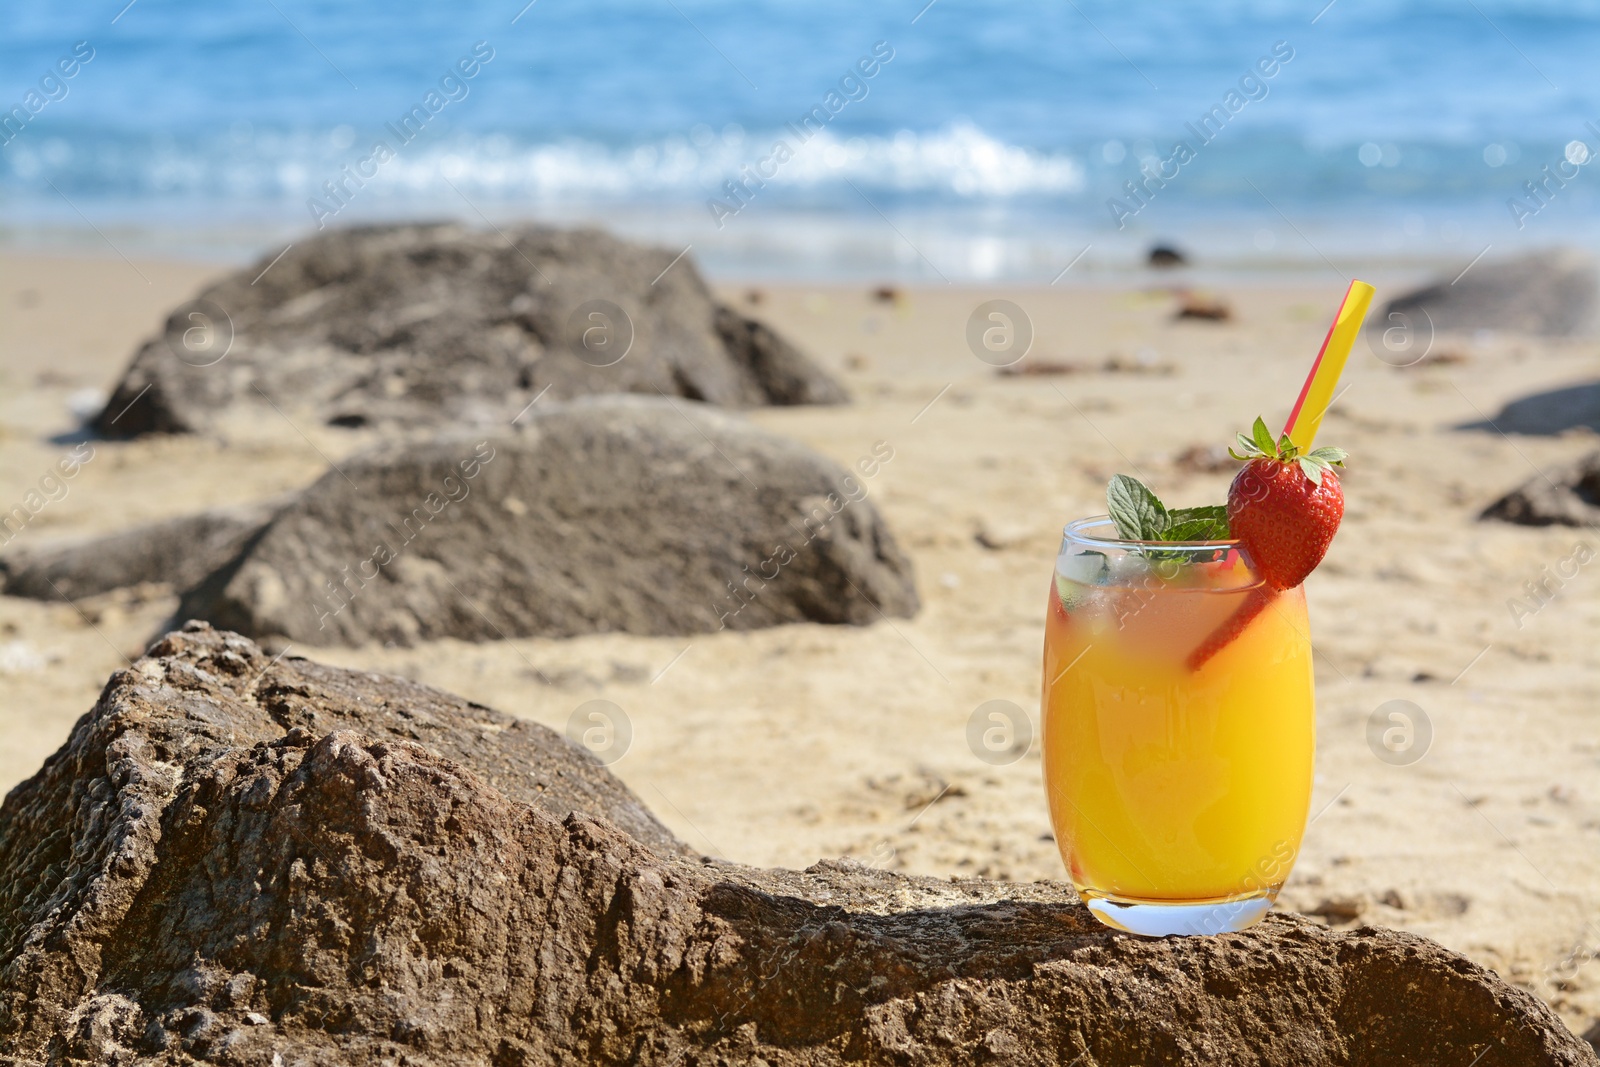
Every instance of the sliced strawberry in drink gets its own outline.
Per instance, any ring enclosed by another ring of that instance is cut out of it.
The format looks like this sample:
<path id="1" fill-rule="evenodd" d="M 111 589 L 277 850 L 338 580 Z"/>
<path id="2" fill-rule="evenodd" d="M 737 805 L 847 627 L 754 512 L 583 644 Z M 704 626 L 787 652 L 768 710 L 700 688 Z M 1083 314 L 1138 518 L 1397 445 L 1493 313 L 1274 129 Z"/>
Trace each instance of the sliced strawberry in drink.
<path id="1" fill-rule="evenodd" d="M 1188 656 L 1186 664 L 1191 671 L 1197 671 L 1221 650 L 1241 635 L 1253 620 L 1277 598 L 1278 592 L 1263 584 L 1251 589 L 1231 615 L 1205 638 Z"/>
<path id="2" fill-rule="evenodd" d="M 1083 610 L 1091 593 L 1091 585 L 1058 573 L 1051 582 L 1050 599 L 1051 607 L 1057 621 L 1063 623 L 1070 622 L 1074 614 Z"/>

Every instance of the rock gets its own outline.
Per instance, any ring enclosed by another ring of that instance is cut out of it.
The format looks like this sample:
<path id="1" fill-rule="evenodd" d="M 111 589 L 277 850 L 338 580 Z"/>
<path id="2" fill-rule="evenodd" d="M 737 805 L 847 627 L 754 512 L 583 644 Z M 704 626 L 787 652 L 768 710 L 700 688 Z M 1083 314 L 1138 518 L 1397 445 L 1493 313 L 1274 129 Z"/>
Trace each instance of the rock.
<path id="1" fill-rule="evenodd" d="M 798 444 L 701 404 L 660 398 L 594 397 L 546 408 L 488 436 L 456 435 L 404 446 L 381 446 L 339 464 L 285 507 L 239 554 L 184 594 L 180 613 L 258 637 L 317 644 L 576 635 L 603 631 L 680 635 L 808 621 L 865 625 L 888 615 L 909 616 L 919 608 L 911 568 L 869 498 L 874 477 L 893 449 L 884 443 L 849 471 Z"/>
<path id="2" fill-rule="evenodd" d="M 716 329 L 728 353 L 737 365 L 747 368 L 768 404 L 789 406 L 813 403 L 838 403 L 847 399 L 843 389 L 829 381 L 831 391 L 818 384 L 827 379 L 792 345 L 761 322 L 744 317 L 725 307 L 718 307 L 715 314 Z M 714 400 L 696 387 L 688 387 L 680 394 L 691 399 Z"/>
<path id="3" fill-rule="evenodd" d="M 840 861 L 800 871 L 760 870 L 693 857 L 587 754 L 547 731 L 412 683 L 268 655 L 244 639 L 192 623 L 116 674 L 64 747 L 0 806 L 0 1054 L 23 1062 L 181 1064 L 579 1064 L 1091 1063 L 1101 1067 L 1178 1063 L 1377 1064 L 1594 1067 L 1598 1060 L 1538 999 L 1417 935 L 1370 928 L 1336 931 L 1278 914 L 1240 935 L 1139 940 L 1098 926 L 1065 884 L 912 878 Z"/>
<path id="4" fill-rule="evenodd" d="M 1457 428 L 1543 436 L 1553 436 L 1572 430 L 1590 429 L 1600 433 L 1600 382 L 1590 382 L 1544 391 L 1511 401 L 1491 420 L 1475 421 L 1463 424 Z"/>
<path id="5" fill-rule="evenodd" d="M 505 423 L 548 389 L 548 401 L 595 393 L 632 392 L 678 396 L 729 406 L 841 402 L 848 398 L 839 384 L 771 330 L 717 304 L 689 258 L 619 240 L 599 230 L 562 230 L 530 225 L 486 232 L 433 223 L 348 229 L 300 239 L 277 259 L 269 257 L 218 282 L 172 313 L 162 334 L 143 345 L 92 426 L 105 437 L 201 431 L 239 423 L 249 413 L 282 433 L 303 422 L 344 426 L 401 427 Z"/>
<path id="6" fill-rule="evenodd" d="M 886 614 L 908 616 L 919 607 L 909 564 L 866 496 L 884 456 L 864 456 L 851 473 L 804 448 L 690 402 L 628 397 L 598 398 L 545 407 L 490 436 L 457 435 L 414 446 L 385 445 L 339 464 L 300 495 L 254 507 L 209 511 L 71 545 L 10 554 L 0 561 L 5 594 L 49 599 L 86 596 L 142 582 L 163 582 L 183 592 L 180 617 L 202 617 L 256 636 L 320 644 L 383 641 L 402 644 L 449 635 L 478 640 L 533 634 L 565 636 L 613 629 L 653 635 L 755 628 L 793 621 L 867 624 Z M 480 484 L 481 454 L 510 455 Z"/>
<path id="7" fill-rule="evenodd" d="M 1399 323 L 1389 317 L 1393 312 L 1412 315 L 1411 329 L 1426 331 L 1425 322 L 1414 318 L 1422 312 L 1434 331 L 1501 330 L 1552 336 L 1575 336 L 1593 331 L 1600 305 L 1600 286 L 1594 261 L 1575 249 L 1558 249 L 1515 259 L 1475 263 L 1453 281 L 1443 279 L 1390 301 L 1383 316 L 1372 319 L 1372 326 L 1381 330 Z"/>
<path id="8" fill-rule="evenodd" d="M 1202 321 L 1227 322 L 1232 320 L 1233 312 L 1230 304 L 1222 298 L 1210 295 L 1186 292 L 1180 295 L 1178 308 L 1174 314 L 1174 319 L 1179 320 L 1189 319 Z"/>
<path id="9" fill-rule="evenodd" d="M 1366 910 L 1366 900 L 1359 896 L 1327 897 L 1307 913 L 1324 919 L 1334 925 L 1354 923 Z"/>
<path id="10" fill-rule="evenodd" d="M 1166 244 L 1156 244 L 1149 249 L 1146 261 L 1148 266 L 1159 269 L 1179 267 L 1188 265 L 1188 259 L 1184 252 L 1175 246 Z"/>
<path id="11" fill-rule="evenodd" d="M 999 376 L 1011 377 L 1036 376 L 1061 376 L 1087 372 L 1091 368 L 1079 361 L 1067 361 L 1063 360 L 1025 358 L 1019 362 L 998 368 L 996 372 Z"/>
<path id="12" fill-rule="evenodd" d="M 1600 526 L 1600 451 L 1595 451 L 1566 466 L 1537 475 L 1492 504 L 1481 513 L 1481 519 L 1495 519 L 1526 525 Z"/>
<path id="13" fill-rule="evenodd" d="M 251 536 L 268 522 L 281 503 L 212 510 L 134 528 L 109 536 L 67 544 L 13 552 L 0 559 L 0 577 L 4 594 L 45 600 L 76 599 L 144 582 L 167 584 L 178 590 L 189 588 L 237 554 Z"/>
<path id="14" fill-rule="evenodd" d="M 1173 463 L 1179 470 L 1189 473 L 1217 473 L 1236 470 L 1240 467 L 1238 461 L 1233 459 L 1227 445 L 1196 443 L 1185 448 L 1175 455 Z"/>

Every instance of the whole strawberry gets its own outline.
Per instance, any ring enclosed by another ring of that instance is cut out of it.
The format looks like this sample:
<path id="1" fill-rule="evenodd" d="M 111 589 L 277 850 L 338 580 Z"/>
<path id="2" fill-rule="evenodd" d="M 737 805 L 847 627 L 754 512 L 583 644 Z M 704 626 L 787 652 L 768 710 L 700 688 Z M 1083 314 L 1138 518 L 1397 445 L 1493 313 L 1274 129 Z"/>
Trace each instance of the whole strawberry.
<path id="1" fill-rule="evenodd" d="M 1256 419 L 1251 437 L 1240 433 L 1237 438 L 1242 454 L 1231 449 L 1229 454 L 1247 463 L 1231 483 L 1226 507 L 1231 533 L 1247 550 L 1268 588 L 1283 590 L 1299 586 L 1323 558 L 1343 516 L 1344 498 L 1334 467 L 1342 466 L 1347 452 L 1336 447 L 1321 447 L 1302 454 L 1285 434 L 1275 442 L 1263 419 Z"/>

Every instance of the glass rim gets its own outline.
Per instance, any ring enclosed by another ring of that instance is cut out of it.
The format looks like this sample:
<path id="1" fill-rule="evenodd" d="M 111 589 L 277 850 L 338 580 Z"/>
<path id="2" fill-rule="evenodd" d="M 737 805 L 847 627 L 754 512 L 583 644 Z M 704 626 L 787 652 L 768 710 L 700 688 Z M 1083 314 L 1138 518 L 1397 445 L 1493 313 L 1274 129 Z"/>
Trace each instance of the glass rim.
<path id="1" fill-rule="evenodd" d="M 1085 532 L 1089 527 L 1114 526 L 1114 522 L 1108 514 L 1100 514 L 1069 521 L 1063 528 L 1063 538 L 1096 547 L 1123 548 L 1153 547 L 1169 550 L 1192 550 L 1243 549 L 1238 539 L 1187 541 L 1131 540 L 1112 537 L 1098 537 Z"/>

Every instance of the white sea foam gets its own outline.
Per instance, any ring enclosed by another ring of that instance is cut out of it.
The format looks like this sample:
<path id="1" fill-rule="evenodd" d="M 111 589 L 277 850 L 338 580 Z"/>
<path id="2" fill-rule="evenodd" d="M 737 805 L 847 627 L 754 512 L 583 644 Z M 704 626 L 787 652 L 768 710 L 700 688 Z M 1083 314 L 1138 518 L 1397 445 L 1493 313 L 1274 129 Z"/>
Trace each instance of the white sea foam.
<path id="1" fill-rule="evenodd" d="M 618 147 L 575 138 L 544 142 L 525 142 L 504 134 L 456 135 L 402 146 L 389 129 L 344 134 L 339 152 L 322 133 L 260 131 L 246 143 L 186 143 L 170 138 L 118 141 L 91 153 L 52 143 L 49 154 L 23 144 L 0 165 L 13 179 L 36 180 L 42 173 L 71 188 L 91 172 L 114 173 L 124 192 L 241 194 L 297 198 L 323 195 L 325 181 L 340 182 L 343 168 L 367 158 L 380 139 L 396 152 L 358 192 L 412 196 L 474 194 L 495 199 L 578 200 L 654 198 L 688 199 L 721 195 L 723 184 L 768 155 L 780 139 L 794 154 L 770 182 L 774 189 L 801 193 L 818 188 L 848 190 L 847 181 L 868 192 L 919 193 L 970 199 L 1073 195 L 1085 188 L 1085 168 L 1073 155 L 1012 145 L 965 121 L 924 133 L 905 129 L 890 136 L 843 136 L 827 128 L 802 143 L 790 128 L 748 133 L 731 126 L 721 134 L 694 138 L 675 136 Z"/>
<path id="2" fill-rule="evenodd" d="M 723 185 L 766 156 L 780 140 L 794 153 L 770 181 L 775 188 L 799 191 L 853 183 L 865 189 L 982 198 L 1081 193 L 1086 181 L 1082 165 L 1069 155 L 1045 153 L 1008 144 L 965 122 L 926 134 L 903 130 L 892 137 L 841 137 L 826 128 L 802 144 L 790 129 L 755 135 L 733 132 L 699 146 L 678 137 L 618 149 L 578 140 L 520 146 L 501 136 L 403 150 L 378 178 L 378 185 L 420 194 L 443 186 L 441 174 L 464 191 L 499 198 L 527 196 L 543 199 L 721 195 Z M 318 183 L 312 177 L 304 192 L 313 196 Z"/>

